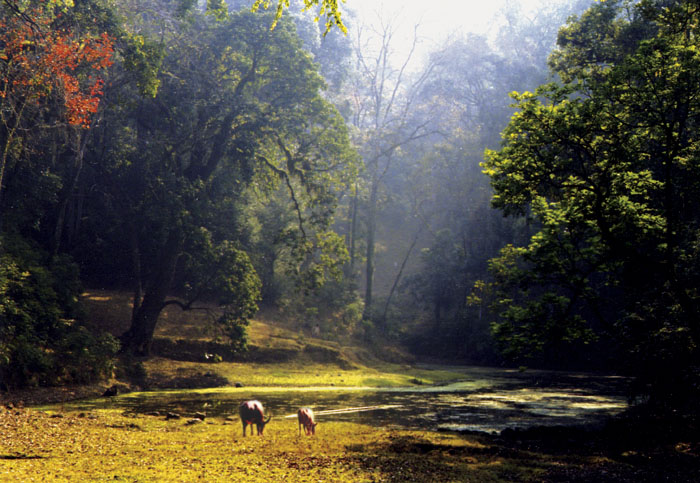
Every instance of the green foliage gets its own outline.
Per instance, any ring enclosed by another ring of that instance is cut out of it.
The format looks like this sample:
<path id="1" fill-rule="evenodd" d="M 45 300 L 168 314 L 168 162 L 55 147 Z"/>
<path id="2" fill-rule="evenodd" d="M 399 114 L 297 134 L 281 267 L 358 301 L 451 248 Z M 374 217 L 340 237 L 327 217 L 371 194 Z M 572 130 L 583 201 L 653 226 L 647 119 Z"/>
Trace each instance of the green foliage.
<path id="1" fill-rule="evenodd" d="M 261 282 L 246 252 L 235 247 L 233 242 L 225 240 L 215 245 L 209 232 L 202 227 L 193 246 L 189 248 L 189 254 L 186 270 L 189 276 L 184 286 L 184 295 L 189 305 L 182 307 L 189 310 L 196 301 L 205 300 L 213 300 L 222 310 L 216 321 L 220 329 L 229 339 L 236 351 L 244 351 L 247 344 L 246 328 L 251 317 L 257 312 L 260 299 Z"/>
<path id="2" fill-rule="evenodd" d="M 224 332 L 229 339 L 231 347 L 235 353 L 241 353 L 247 350 L 249 339 L 246 327 L 248 322 L 239 318 L 235 313 L 225 312 L 217 321 L 223 328 Z"/>
<path id="3" fill-rule="evenodd" d="M 122 359 L 116 368 L 116 377 L 120 379 L 125 379 L 138 386 L 146 386 L 148 373 L 142 361 L 131 358 L 122 358 Z"/>
<path id="4" fill-rule="evenodd" d="M 0 376 L 6 387 L 17 387 L 66 383 L 78 383 L 93 382 L 112 375 L 112 360 L 118 347 L 115 339 L 108 335 L 96 337 L 70 317 L 77 316 L 79 287 L 76 266 L 64 257 L 48 261 L 45 254 L 18 238 L 5 237 L 3 241 L 5 250 L 0 259 Z"/>
<path id="5" fill-rule="evenodd" d="M 74 326 L 62 337 L 57 341 L 53 363 L 60 371 L 60 383 L 87 384 L 106 379 L 112 376 L 115 367 L 114 358 L 120 347 L 119 341 L 109 333 L 97 337 L 84 327 Z"/>
<path id="6" fill-rule="evenodd" d="M 573 342 L 590 344 L 596 335 L 621 350 L 617 355 L 628 369 L 657 388 L 662 379 L 646 371 L 651 366 L 662 367 L 676 388 L 687 387 L 675 392 L 652 390 L 659 403 L 681 404 L 695 390 L 679 381 L 697 377 L 699 274 L 696 263 L 699 216 L 694 208 L 700 200 L 698 142 L 692 134 L 698 127 L 700 71 L 700 47 L 696 30 L 698 11 L 687 2 L 677 2 L 671 7 L 661 2 L 646 1 L 634 6 L 615 1 L 596 5 L 560 33 L 560 49 L 551 60 L 566 85 L 545 84 L 532 93 L 514 94 L 517 110 L 503 134 L 503 148 L 487 152 L 484 167 L 496 192 L 492 203 L 509 215 L 528 215 L 539 230 L 525 247 L 508 247 L 491 263 L 497 289 L 494 306 L 500 318 L 494 324 L 495 332 L 510 354 L 529 355 L 557 347 L 556 354 Z"/>
<path id="7" fill-rule="evenodd" d="M 207 0 L 206 5 L 206 13 L 209 15 L 213 15 L 217 21 L 223 21 L 228 18 L 228 6 L 224 0 Z"/>
<path id="8" fill-rule="evenodd" d="M 581 9 L 584 2 L 557 3 L 540 10 L 534 19 L 526 15 L 515 1 L 503 13 L 502 25 L 493 40 L 473 34 L 456 40 L 431 58 L 436 63 L 422 92 L 427 110 L 439 112 L 434 121 L 443 138 L 415 144 L 416 149 L 403 154 L 409 160 L 411 207 L 417 211 L 416 218 L 426 225 L 415 246 L 423 247 L 416 272 L 414 256 L 406 266 L 406 276 L 387 313 L 397 314 L 393 323 L 401 325 L 412 347 L 427 355 L 438 354 L 484 364 L 498 364 L 503 360 L 497 355 L 486 312 L 490 300 L 485 293 L 482 303 L 470 299 L 474 282 L 488 277 L 488 260 L 497 255 L 502 245 L 527 239 L 530 228 L 521 220 L 505 218 L 489 206 L 491 191 L 479 165 L 486 147 L 496 146 L 501 132 L 513 112 L 509 91 L 533 89 L 547 80 L 546 59 L 556 40 L 556 30 L 574 10 Z M 389 198 L 398 198 L 395 179 L 407 174 L 398 169 L 393 177 Z M 404 238 L 414 235 L 403 228 Z"/>
<path id="9" fill-rule="evenodd" d="M 222 267 L 214 273 L 213 287 L 220 287 L 219 305 L 224 306 L 224 313 L 218 321 L 224 327 L 224 331 L 238 351 L 245 350 L 247 343 L 247 335 L 245 329 L 249 319 L 254 315 L 258 308 L 257 304 L 260 298 L 260 281 L 246 253 L 225 242 L 219 249 L 217 266 Z"/>
<path id="10" fill-rule="evenodd" d="M 633 7 L 634 2 L 627 0 L 608 0 L 594 5 L 586 11 L 574 22 L 570 22 L 560 29 L 557 40 L 558 49 L 553 52 L 549 60 L 550 67 L 567 83 L 580 81 L 585 77 L 600 78 L 613 66 L 635 51 L 640 41 L 654 35 L 654 25 L 646 21 L 638 8 Z"/>
<path id="11" fill-rule="evenodd" d="M 247 11 L 229 15 L 226 1 L 215 0 L 202 5 L 190 0 L 126 2 L 83 0 L 72 2 L 1 2 L 1 18 L 20 18 L 21 10 L 34 4 L 49 5 L 43 29 L 74 33 L 77 41 L 106 31 L 114 40 L 115 64 L 96 73 L 80 65 L 74 74 L 83 82 L 105 77 L 104 92 L 90 132 L 54 124 L 63 107 L 59 95 L 36 107 L 32 101 L 23 113 L 26 125 L 8 123 L 12 108 L 3 109 L 3 196 L 0 233 L 22 233 L 32 245 L 12 242 L 3 278 L 9 295 L 3 298 L 3 313 L 14 321 L 3 326 L 2 370 L 15 370 L 9 385 L 87 381 L 110 374 L 111 340 L 91 337 L 78 323 L 78 269 L 62 251 L 70 252 L 80 264 L 87 282 L 134 287 L 134 325 L 144 329 L 132 337 L 146 340 L 139 345 L 146 349 L 161 310 L 172 303 L 191 310 L 198 301 L 217 301 L 222 307 L 221 327 L 243 349 L 248 321 L 257 309 L 262 284 L 250 260 L 254 249 L 244 213 L 252 192 L 275 191 L 285 193 L 283 239 L 271 249 L 283 246 L 286 261 L 298 285 L 311 290 L 338 276 L 347 255 L 339 237 L 330 231 L 339 194 L 356 172 L 357 161 L 341 116 L 323 95 L 324 82 L 310 54 L 304 50 L 291 21 L 284 17 L 271 32 L 272 15 L 254 15 Z M 80 365 L 91 366 L 91 371 L 76 370 Z"/>
<path id="12" fill-rule="evenodd" d="M 314 326 L 319 325 L 322 337 L 338 340 L 345 340 L 362 332 L 360 325 L 364 306 L 358 295 L 357 288 L 353 282 L 345 278 L 328 280 L 316 287 L 301 291 L 297 277 L 282 276 L 280 273 L 277 298 L 273 301 L 268 301 L 268 305 L 278 308 L 282 313 L 284 317 L 294 322 L 295 326 L 307 333 L 311 333 Z"/>
<path id="13" fill-rule="evenodd" d="M 158 77 L 163 60 L 164 54 L 164 46 L 156 41 L 147 38 L 141 35 L 125 35 L 124 39 L 124 45 L 121 51 L 124 69 L 132 74 L 135 78 L 136 85 L 141 94 L 146 96 L 155 97 L 161 82 Z"/>

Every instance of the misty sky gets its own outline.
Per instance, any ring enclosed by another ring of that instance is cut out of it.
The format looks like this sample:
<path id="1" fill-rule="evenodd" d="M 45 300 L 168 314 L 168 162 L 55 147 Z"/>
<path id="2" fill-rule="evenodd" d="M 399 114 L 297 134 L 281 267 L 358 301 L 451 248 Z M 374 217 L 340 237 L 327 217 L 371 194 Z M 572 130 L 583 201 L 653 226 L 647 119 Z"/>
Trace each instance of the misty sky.
<path id="1" fill-rule="evenodd" d="M 369 25 L 376 24 L 378 18 L 391 19 L 392 25 L 398 29 L 401 34 L 403 45 L 409 45 L 412 38 L 413 26 L 419 23 L 419 36 L 423 51 L 432 50 L 451 34 L 472 32 L 482 34 L 493 32 L 498 19 L 498 14 L 507 6 L 517 5 L 525 12 L 531 13 L 532 11 L 559 3 L 559 0 L 347 0 L 340 8 L 354 9 L 358 14 L 361 22 Z"/>
<path id="2" fill-rule="evenodd" d="M 346 7 L 357 9 L 363 18 L 376 17 L 377 11 L 395 16 L 400 16 L 411 22 L 419 22 L 426 35 L 432 38 L 440 37 L 453 31 L 485 33 L 493 17 L 506 6 L 516 4 L 528 10 L 538 7 L 546 8 L 546 6 L 559 3 L 555 0 L 408 0 L 346 0 L 345 4 L 341 4 L 341 8 Z"/>

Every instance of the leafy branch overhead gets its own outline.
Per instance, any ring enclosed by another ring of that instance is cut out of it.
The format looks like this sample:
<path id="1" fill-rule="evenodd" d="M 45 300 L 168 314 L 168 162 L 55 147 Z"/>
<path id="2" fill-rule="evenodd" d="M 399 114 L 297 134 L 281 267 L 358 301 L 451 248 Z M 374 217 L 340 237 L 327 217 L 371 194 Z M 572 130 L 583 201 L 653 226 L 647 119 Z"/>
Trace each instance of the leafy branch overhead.
<path id="1" fill-rule="evenodd" d="M 347 28 L 343 23 L 341 17 L 341 12 L 339 8 L 338 0 L 304 0 L 304 9 L 307 10 L 313 7 L 318 7 L 318 14 L 315 20 L 318 21 L 325 16 L 325 30 L 324 35 L 328 33 L 333 27 L 339 28 L 343 33 L 347 33 Z M 290 4 L 290 0 L 278 0 L 275 12 L 275 18 L 270 28 L 274 28 L 281 17 L 285 8 L 289 8 Z M 256 0 L 252 7 L 252 11 L 256 11 L 260 8 L 266 9 L 270 8 L 271 0 Z M 344 3 L 346 0 L 340 0 Z"/>

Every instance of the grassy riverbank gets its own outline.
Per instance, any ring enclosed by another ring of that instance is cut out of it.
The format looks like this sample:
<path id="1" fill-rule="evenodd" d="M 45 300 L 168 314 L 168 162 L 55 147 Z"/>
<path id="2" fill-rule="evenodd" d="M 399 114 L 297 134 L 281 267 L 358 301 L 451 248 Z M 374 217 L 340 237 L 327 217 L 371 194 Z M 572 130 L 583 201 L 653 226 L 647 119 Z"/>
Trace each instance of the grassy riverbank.
<path id="1" fill-rule="evenodd" d="M 213 338 L 206 335 L 206 322 L 168 311 L 157 333 L 163 350 L 172 354 L 138 361 L 122 361 L 117 380 L 89 387 L 44 389 L 0 394 L 0 481 L 118 481 L 141 482 L 237 481 L 268 482 L 418 482 L 611 481 L 620 482 L 695 481 L 700 471 L 700 452 L 695 423 L 675 422 L 675 428 L 667 432 L 665 423 L 653 428 L 646 422 L 629 421 L 600 430 L 566 428 L 528 432 L 512 432 L 501 436 L 412 431 L 343 422 L 320 421 L 316 437 L 299 437 L 296 420 L 277 417 L 267 426 L 264 437 L 243 437 L 237 417 L 207 417 L 203 422 L 190 423 L 194 415 L 183 412 L 180 419 L 168 419 L 163 415 L 135 415 L 112 409 L 75 410 L 60 401 L 99 396 L 112 383 L 128 389 L 188 388 L 241 385 L 251 387 L 358 386 L 383 387 L 438 384 L 466 377 L 460 368 L 421 366 L 392 348 L 353 346 L 351 342 L 314 338 L 292 326 L 258 319 L 251 324 L 251 352 L 245 359 L 213 362 L 206 351 Z M 118 335 L 128 320 L 128 296 L 103 292 L 87 294 L 92 322 Z M 21 408 L 19 401 L 30 407 L 59 402 L 45 410 Z M 382 361 L 374 355 L 381 351 L 388 357 Z"/>

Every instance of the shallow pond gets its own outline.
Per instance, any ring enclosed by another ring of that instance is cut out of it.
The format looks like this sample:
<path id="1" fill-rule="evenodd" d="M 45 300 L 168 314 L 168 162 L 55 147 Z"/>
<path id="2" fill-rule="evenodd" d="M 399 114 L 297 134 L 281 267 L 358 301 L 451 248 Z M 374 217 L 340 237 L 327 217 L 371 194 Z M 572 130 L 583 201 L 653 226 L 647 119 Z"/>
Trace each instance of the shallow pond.
<path id="1" fill-rule="evenodd" d="M 119 408 L 128 413 L 176 412 L 185 416 L 201 410 L 211 417 L 236 415 L 240 401 L 258 398 L 275 418 L 294 417 L 299 406 L 308 406 L 314 409 L 321 428 L 323 421 L 352 421 L 367 424 L 417 429 L 464 431 L 498 432 L 506 428 L 519 428 L 542 425 L 594 424 L 625 409 L 624 377 L 543 371 L 528 371 L 522 372 L 498 369 L 463 368 L 464 380 L 445 385 L 392 388 L 358 388 L 328 387 L 294 388 L 285 387 L 221 388 L 198 390 L 144 392 L 79 402 L 63 405 L 65 409 L 86 410 L 101 408 Z"/>

